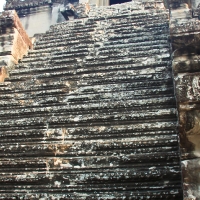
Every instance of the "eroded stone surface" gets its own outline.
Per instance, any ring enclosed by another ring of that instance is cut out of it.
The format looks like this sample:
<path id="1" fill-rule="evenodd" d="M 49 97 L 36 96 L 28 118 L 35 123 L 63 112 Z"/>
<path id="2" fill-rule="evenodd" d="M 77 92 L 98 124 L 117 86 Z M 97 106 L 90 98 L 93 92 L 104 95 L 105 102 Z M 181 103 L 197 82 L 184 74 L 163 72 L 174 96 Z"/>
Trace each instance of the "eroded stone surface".
<path id="1" fill-rule="evenodd" d="M 200 23 L 194 11 L 186 7 L 181 7 L 173 11 L 172 10 L 171 26 L 170 24 L 171 38 L 173 51 L 173 66 L 175 77 L 175 81 L 177 101 L 179 110 L 179 121 L 180 141 L 182 157 L 183 182 L 184 190 L 184 199 L 200 199 L 199 194 L 199 173 L 200 169 L 199 164 L 200 148 L 199 144 L 200 142 L 199 109 L 199 102 L 200 98 L 199 93 L 200 89 L 199 84 L 200 77 L 199 56 L 199 43 L 200 39 L 199 32 Z"/>
<path id="2" fill-rule="evenodd" d="M 198 185 L 199 187 L 200 181 L 199 173 L 200 163 L 200 159 L 198 158 L 196 159 L 188 160 L 184 160 L 182 163 L 183 176 L 184 180 L 184 195 L 186 200 L 191 199 L 199 199 L 200 197 L 200 191 Z"/>
<path id="3" fill-rule="evenodd" d="M 13 65 L 18 63 L 18 60 L 23 58 L 23 56 L 27 54 L 28 50 L 32 48 L 32 43 L 26 32 L 25 32 L 19 19 L 15 11 L 6 11 L 1 14 L 0 19 L 0 26 L 1 30 L 0 37 L 1 44 L 0 55 L 0 63 L 1 71 L 0 80 L 2 83 L 7 76 L 8 78 L 8 74 L 4 74 L 13 67 Z"/>
<path id="4" fill-rule="evenodd" d="M 168 11 L 163 9 L 162 2 L 131 2 L 126 4 L 94 9 L 91 5 L 90 18 L 72 21 L 53 25 L 47 33 L 41 36 L 34 49 L 12 71 L 8 80 L 0 86 L 0 103 L 1 109 L 0 136 L 1 140 L 0 155 L 1 175 L 0 180 L 1 186 L 0 193 L 2 199 L 22 198 L 29 199 L 129 199 L 167 199 L 174 200 L 182 199 L 181 174 L 177 127 L 177 114 L 172 75 L 169 36 L 169 20 Z"/>

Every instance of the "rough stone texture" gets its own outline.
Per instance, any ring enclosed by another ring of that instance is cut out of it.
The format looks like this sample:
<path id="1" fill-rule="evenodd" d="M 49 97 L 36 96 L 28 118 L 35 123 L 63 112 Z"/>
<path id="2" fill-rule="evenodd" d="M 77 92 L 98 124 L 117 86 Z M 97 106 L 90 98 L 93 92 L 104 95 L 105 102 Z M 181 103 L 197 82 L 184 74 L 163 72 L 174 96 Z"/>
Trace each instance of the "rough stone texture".
<path id="1" fill-rule="evenodd" d="M 169 37 L 169 20 L 168 11 L 164 9 L 161 2 L 147 2 L 143 3 L 138 1 L 119 5 L 99 8 L 90 11 L 88 19 L 71 21 L 51 26 L 50 30 L 37 41 L 35 48 L 16 67 L 11 73 L 9 79 L 0 85 L 0 102 L 1 109 L 0 136 L 1 140 L 0 155 L 1 176 L 0 181 L 0 199 L 7 199 L 134 199 L 164 199 L 175 200 L 182 199 L 180 159 L 177 128 L 177 114 L 172 75 Z"/>
<path id="2" fill-rule="evenodd" d="M 200 199 L 200 176 L 199 178 L 200 165 L 199 161 L 200 157 L 200 105 L 199 107 L 200 99 L 200 89 L 199 85 L 200 75 L 199 59 L 200 41 L 200 21 L 191 13 L 195 13 L 185 5 L 183 5 L 178 9 L 171 11 L 171 23 L 170 27 L 171 31 L 171 37 L 173 52 L 173 68 L 174 70 L 177 102 L 178 106 L 179 114 L 179 122 L 180 140 L 182 163 L 183 180 L 184 192 L 184 199 L 189 200 L 193 199 L 198 200 Z"/>
<path id="3" fill-rule="evenodd" d="M 16 9 L 18 10 L 22 8 L 25 9 L 23 8 L 28 8 L 32 7 L 32 8 L 41 6 L 46 5 L 52 4 L 53 1 L 51 0 L 22 0 L 24 1 L 18 0 L 6 0 L 6 2 L 5 9 L 8 10 L 12 10 Z"/>
<path id="4" fill-rule="evenodd" d="M 182 161 L 182 169 L 184 184 L 184 199 L 186 200 L 190 200 L 195 199 L 193 200 L 198 200 L 200 196 L 199 193 L 198 187 L 200 184 L 200 177 L 199 173 L 200 163 L 200 159 L 198 158 L 195 159 L 187 160 Z"/>
<path id="5" fill-rule="evenodd" d="M 6 67 L 8 70 L 15 64 L 17 64 L 19 59 L 22 59 L 25 54 L 27 54 L 28 50 L 32 48 L 32 43 L 30 39 L 24 30 L 18 17 L 15 11 L 4 11 L 0 17 L 0 27 L 1 31 L 0 36 L 1 45 L 0 54 L 0 65 L 1 69 L 0 82 L 1 82 L 7 77 L 6 72 Z"/>

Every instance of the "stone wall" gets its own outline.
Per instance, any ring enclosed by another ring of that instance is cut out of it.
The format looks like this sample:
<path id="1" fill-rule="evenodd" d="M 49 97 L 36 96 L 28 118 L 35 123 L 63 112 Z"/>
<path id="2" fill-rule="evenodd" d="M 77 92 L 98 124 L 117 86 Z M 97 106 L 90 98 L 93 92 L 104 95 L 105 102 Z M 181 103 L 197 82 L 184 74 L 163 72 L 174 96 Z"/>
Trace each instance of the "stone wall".
<path id="1" fill-rule="evenodd" d="M 188 8 L 186 3 L 179 8 L 171 11 L 171 23 L 170 28 L 173 52 L 173 63 L 174 77 L 176 89 L 176 93 L 179 115 L 179 122 L 180 142 L 182 162 L 183 183 L 184 191 L 184 200 L 199 200 L 200 198 L 200 127 L 200 105 L 199 107 L 200 99 L 200 62 L 199 58 L 200 52 L 200 22 L 198 18 L 193 18 L 192 10 Z"/>
<path id="2" fill-rule="evenodd" d="M 115 5 L 108 7 L 92 7 L 88 18 L 65 22 L 54 25 L 37 41 L 34 49 L 11 71 L 9 79 L 4 83 L 0 84 L 0 120 L 0 173 L 0 198 L 5 199 L 72 199 L 76 200 L 107 199 L 158 200 L 158 199 L 183 200 L 181 177 L 179 142 L 177 128 L 177 113 L 172 73 L 169 37 L 169 13 L 160 1 L 137 1 L 119 5 Z"/>
<path id="3" fill-rule="evenodd" d="M 23 58 L 24 55 L 26 55 L 29 49 L 32 49 L 32 43 L 30 39 L 23 28 L 23 27 L 15 11 L 4 11 L 0 17 L 0 24 L 1 32 L 0 36 L 1 42 L 0 61 L 1 73 L 1 83 L 4 79 L 4 78 L 8 76 L 9 75 L 5 75 L 6 71 L 12 68 L 13 65 L 18 63 L 18 60 Z"/>

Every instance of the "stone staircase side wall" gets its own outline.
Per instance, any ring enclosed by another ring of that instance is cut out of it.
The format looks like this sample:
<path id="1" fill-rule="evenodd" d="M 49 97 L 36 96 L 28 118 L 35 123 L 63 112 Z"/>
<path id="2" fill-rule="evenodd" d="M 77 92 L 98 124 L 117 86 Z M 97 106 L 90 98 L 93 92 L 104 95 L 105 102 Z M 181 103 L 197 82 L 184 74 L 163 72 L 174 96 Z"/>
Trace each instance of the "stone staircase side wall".
<path id="1" fill-rule="evenodd" d="M 200 200 L 200 177 L 199 173 L 200 169 L 200 92 L 199 94 L 200 88 L 199 84 L 200 80 L 200 60 L 199 56 L 200 46 L 200 23 L 199 19 L 192 16 L 192 10 L 188 8 L 186 4 L 180 6 L 180 8 L 172 10 L 171 14 L 170 31 L 172 44 L 173 54 L 173 62 L 174 78 L 175 82 L 177 103 L 179 114 L 179 125 L 180 141 L 181 157 L 183 182 L 184 196 L 184 200 Z"/>
<path id="2" fill-rule="evenodd" d="M 1 69 L 0 82 L 4 82 L 4 78 L 8 76 L 8 72 L 14 65 L 18 63 L 18 60 L 22 59 L 24 55 L 26 55 L 29 49 L 32 49 L 33 46 L 31 40 L 25 31 L 16 12 L 17 11 L 7 11 L 3 12 L 1 16 L 0 15 L 1 21 L 0 25 L 2 31 L 0 35 L 1 41 L 1 46 L 2 46 L 0 54 L 0 65 Z M 3 72 L 7 71 L 7 75 L 6 76 Z M 4 67 L 4 70 L 1 68 Z M 9 33 L 9 37 L 7 36 Z M 10 23 L 8 24 L 5 23 Z"/>

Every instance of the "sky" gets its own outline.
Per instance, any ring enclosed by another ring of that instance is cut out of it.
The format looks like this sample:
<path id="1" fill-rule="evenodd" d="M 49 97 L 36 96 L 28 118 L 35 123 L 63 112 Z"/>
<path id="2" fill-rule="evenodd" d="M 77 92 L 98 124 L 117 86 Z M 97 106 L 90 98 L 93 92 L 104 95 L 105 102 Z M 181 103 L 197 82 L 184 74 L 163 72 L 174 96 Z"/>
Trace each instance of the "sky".
<path id="1" fill-rule="evenodd" d="M 4 5 L 6 1 L 4 0 L 0 0 L 0 11 L 1 13 L 3 9 L 3 5 Z"/>

